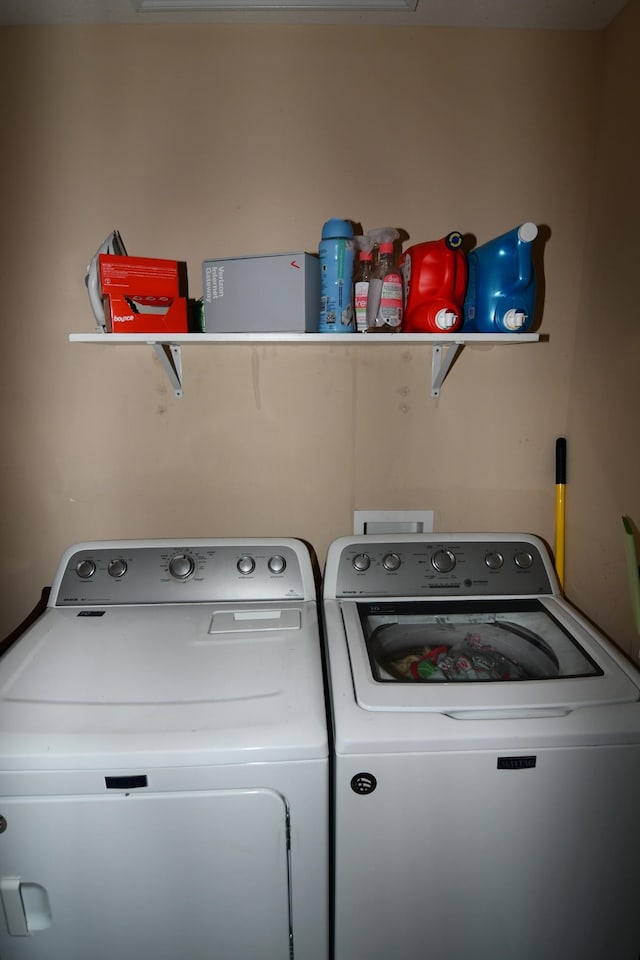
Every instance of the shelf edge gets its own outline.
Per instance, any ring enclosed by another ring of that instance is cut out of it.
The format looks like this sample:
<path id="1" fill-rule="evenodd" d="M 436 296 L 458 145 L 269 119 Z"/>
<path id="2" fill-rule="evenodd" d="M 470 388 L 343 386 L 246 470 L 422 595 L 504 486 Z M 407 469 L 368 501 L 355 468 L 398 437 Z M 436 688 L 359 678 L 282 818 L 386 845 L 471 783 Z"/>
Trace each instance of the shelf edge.
<path id="1" fill-rule="evenodd" d="M 417 334 L 411 333 L 389 334 L 325 334 L 303 333 L 263 333 L 155 334 L 134 334 L 69 333 L 69 342 L 95 343 L 104 345 L 127 344 L 164 344 L 189 345 L 213 343 L 223 344 L 240 343 L 272 343 L 276 344 L 315 343 L 348 343 L 362 345 L 373 343 L 402 344 L 415 343 L 430 344 L 517 343 L 540 341 L 540 334 L 466 334 L 462 333 L 442 334 Z"/>

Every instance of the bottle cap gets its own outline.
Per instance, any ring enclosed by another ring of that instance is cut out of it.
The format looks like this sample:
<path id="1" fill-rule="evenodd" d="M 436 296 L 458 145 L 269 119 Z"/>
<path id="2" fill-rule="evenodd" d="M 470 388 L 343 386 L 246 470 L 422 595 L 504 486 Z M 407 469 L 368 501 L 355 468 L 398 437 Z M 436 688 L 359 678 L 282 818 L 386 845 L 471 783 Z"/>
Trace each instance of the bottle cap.
<path id="1" fill-rule="evenodd" d="M 393 253 L 393 243 L 389 242 L 381 242 L 379 248 L 381 253 Z"/>
<path id="2" fill-rule="evenodd" d="M 353 236 L 353 228 L 349 222 L 338 218 L 332 218 L 323 225 L 322 232 L 322 239 L 345 238 L 351 239 Z"/>
<path id="3" fill-rule="evenodd" d="M 526 222 L 521 225 L 518 230 L 518 237 L 521 242 L 531 242 L 538 236 L 538 229 L 537 225 L 531 222 Z"/>

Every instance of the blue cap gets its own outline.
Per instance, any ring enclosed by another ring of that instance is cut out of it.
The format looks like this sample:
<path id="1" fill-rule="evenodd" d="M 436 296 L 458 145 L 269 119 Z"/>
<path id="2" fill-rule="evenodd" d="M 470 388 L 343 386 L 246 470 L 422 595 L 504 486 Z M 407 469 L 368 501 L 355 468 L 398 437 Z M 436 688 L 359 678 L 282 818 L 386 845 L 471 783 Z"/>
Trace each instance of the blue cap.
<path id="1" fill-rule="evenodd" d="M 332 218 L 323 225 L 322 232 L 322 239 L 345 238 L 353 238 L 353 228 L 349 222 L 338 218 Z"/>

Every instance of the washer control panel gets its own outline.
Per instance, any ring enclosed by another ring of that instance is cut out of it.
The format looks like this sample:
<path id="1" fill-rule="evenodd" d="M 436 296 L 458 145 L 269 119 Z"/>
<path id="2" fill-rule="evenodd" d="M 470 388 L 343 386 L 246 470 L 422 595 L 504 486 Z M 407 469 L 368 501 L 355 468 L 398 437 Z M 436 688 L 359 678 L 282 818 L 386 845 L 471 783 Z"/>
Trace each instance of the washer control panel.
<path id="1" fill-rule="evenodd" d="M 119 543 L 82 544 L 67 553 L 56 576 L 55 591 L 55 606 L 217 602 L 243 600 L 305 599 L 305 590 L 300 551 L 305 549 L 302 543 L 267 541 L 216 542 L 212 541 L 180 542 L 174 541 L 161 544 Z"/>
<path id="2" fill-rule="evenodd" d="M 344 546 L 338 560 L 336 593 L 338 597 L 392 596 L 397 597 L 454 596 L 535 595 L 554 593 L 550 560 L 543 552 L 543 545 L 534 539 L 473 540 L 455 539 L 438 539 L 434 538 L 378 542 L 375 538 L 361 537 Z"/>

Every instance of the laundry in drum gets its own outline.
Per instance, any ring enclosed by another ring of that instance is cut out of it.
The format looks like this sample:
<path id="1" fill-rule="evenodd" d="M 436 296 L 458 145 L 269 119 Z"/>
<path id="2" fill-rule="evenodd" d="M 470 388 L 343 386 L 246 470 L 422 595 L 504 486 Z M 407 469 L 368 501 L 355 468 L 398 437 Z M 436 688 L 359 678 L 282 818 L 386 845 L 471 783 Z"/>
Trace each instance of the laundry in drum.
<path id="1" fill-rule="evenodd" d="M 559 674 L 558 659 L 548 643 L 532 631 L 519 624 L 504 620 L 495 620 L 488 622 L 463 622 L 385 623 L 374 629 L 369 639 L 369 651 L 376 679 L 408 682 L 485 681 L 514 681 L 556 678 Z"/>

